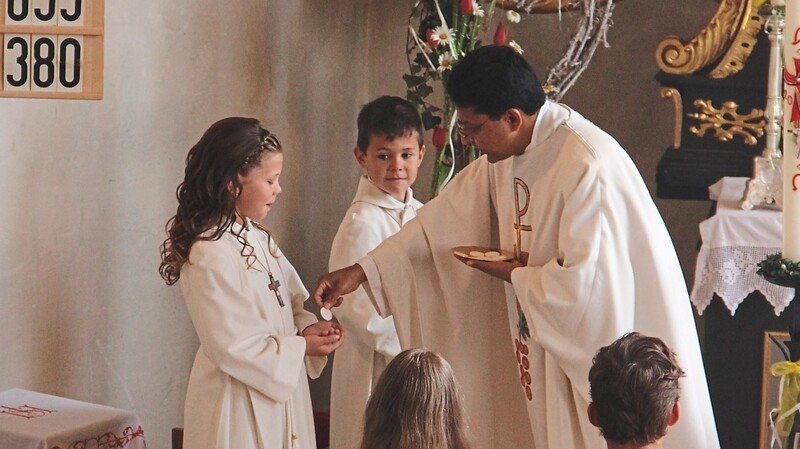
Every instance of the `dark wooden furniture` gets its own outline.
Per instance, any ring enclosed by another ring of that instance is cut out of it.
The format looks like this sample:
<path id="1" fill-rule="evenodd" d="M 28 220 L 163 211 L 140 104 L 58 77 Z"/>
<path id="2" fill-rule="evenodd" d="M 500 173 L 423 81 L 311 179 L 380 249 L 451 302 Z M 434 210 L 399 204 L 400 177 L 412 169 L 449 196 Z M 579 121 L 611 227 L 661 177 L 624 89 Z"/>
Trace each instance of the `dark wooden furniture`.
<path id="1" fill-rule="evenodd" d="M 674 37 L 665 38 L 659 45 L 656 57 L 660 70 L 655 78 L 662 86 L 661 96 L 672 100 L 674 107 L 674 135 L 672 144 L 665 150 L 657 167 L 656 180 L 658 198 L 707 200 L 707 187 L 724 176 L 752 176 L 753 157 L 761 154 L 764 148 L 764 136 L 767 77 L 769 53 L 769 41 L 762 29 L 765 20 L 757 11 L 750 0 L 721 0 L 719 9 L 708 25 L 693 39 L 685 43 Z"/>
<path id="2" fill-rule="evenodd" d="M 171 449 L 183 449 L 183 428 L 172 428 L 172 444 Z"/>

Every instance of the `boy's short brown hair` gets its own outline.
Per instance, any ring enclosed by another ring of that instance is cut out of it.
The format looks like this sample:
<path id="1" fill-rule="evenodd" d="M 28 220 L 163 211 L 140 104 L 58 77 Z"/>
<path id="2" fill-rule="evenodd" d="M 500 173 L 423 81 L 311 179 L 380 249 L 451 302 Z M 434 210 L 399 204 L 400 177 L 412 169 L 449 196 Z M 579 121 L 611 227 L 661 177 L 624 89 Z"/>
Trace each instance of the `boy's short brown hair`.
<path id="1" fill-rule="evenodd" d="M 382 96 L 365 105 L 360 112 L 357 119 L 358 132 L 357 141 L 357 146 L 362 152 L 366 152 L 373 134 L 383 135 L 389 140 L 393 140 L 397 137 L 411 135 L 415 130 L 417 133 L 419 146 L 422 147 L 424 132 L 422 121 L 415 107 L 405 99 L 394 96 Z"/>
<path id="2" fill-rule="evenodd" d="M 609 345 L 600 349 L 595 356 L 589 374 L 591 400 L 595 408 L 602 436 L 607 440 L 619 444 L 631 444 L 644 445 L 652 443 L 664 436 L 674 407 L 679 398 L 679 379 L 685 375 L 671 349 L 661 339 L 630 332 Z"/>

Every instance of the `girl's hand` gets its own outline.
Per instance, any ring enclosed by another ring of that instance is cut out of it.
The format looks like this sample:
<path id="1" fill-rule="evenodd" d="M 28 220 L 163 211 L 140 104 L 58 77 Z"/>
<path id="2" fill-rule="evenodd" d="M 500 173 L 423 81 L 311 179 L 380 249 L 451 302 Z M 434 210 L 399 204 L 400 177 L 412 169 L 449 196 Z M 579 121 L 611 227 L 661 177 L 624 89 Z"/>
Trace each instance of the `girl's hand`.
<path id="1" fill-rule="evenodd" d="M 301 332 L 306 341 L 306 350 L 305 354 L 311 356 L 327 356 L 340 346 L 344 340 L 345 331 L 343 327 L 337 323 L 326 321 L 319 321 L 307 327 Z"/>

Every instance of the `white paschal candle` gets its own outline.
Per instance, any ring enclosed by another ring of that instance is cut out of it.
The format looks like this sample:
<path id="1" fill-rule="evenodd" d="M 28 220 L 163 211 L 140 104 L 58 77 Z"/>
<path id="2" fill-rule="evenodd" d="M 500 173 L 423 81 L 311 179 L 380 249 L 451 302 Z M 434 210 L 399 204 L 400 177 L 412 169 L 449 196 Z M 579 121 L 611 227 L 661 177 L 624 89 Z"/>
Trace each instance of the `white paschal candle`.
<path id="1" fill-rule="evenodd" d="M 800 63 L 800 0 L 790 0 L 785 2 L 784 53 L 784 72 L 783 157 L 783 175 L 784 179 L 783 190 L 783 258 L 795 261 L 800 261 L 800 157 L 795 130 L 800 122 L 800 105 L 796 104 L 798 99 L 797 68 Z"/>

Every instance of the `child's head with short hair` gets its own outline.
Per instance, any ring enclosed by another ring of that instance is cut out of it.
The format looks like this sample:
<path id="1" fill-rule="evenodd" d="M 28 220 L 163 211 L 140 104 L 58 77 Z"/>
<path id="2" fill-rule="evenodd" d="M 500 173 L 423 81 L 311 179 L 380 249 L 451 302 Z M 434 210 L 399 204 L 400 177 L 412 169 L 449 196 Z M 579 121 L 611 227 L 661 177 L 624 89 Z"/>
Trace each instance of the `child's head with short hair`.
<path id="1" fill-rule="evenodd" d="M 166 223 L 168 237 L 161 246 L 162 261 L 159 271 L 169 286 L 179 280 L 181 267 L 187 260 L 192 243 L 199 239 L 210 240 L 218 239 L 233 223 L 247 218 L 257 220 L 264 219 L 281 189 L 278 180 L 282 167 L 282 147 L 276 136 L 261 126 L 256 118 L 229 117 L 212 124 L 187 154 L 184 181 L 177 188 L 178 207 L 176 214 Z M 213 228 L 211 235 L 202 235 Z"/>
<path id="2" fill-rule="evenodd" d="M 450 449 L 469 449 L 465 434 L 466 425 L 460 403 L 460 396 L 452 368 L 446 360 L 436 353 L 425 349 L 410 349 L 400 353 L 389 363 L 376 384 L 366 407 L 364 433 L 361 449 L 417 449 L 421 448 Z"/>
<path id="3" fill-rule="evenodd" d="M 423 137 L 424 129 L 418 112 L 409 101 L 394 96 L 383 96 L 372 101 L 362 108 L 357 119 L 358 131 L 357 144 L 353 151 L 357 161 L 366 171 L 369 178 L 378 188 L 402 202 L 405 201 L 407 190 L 415 180 L 425 152 Z"/>
<path id="4" fill-rule="evenodd" d="M 602 435 L 607 441 L 623 445 L 643 445 L 652 444 L 665 436 L 668 427 L 677 422 L 679 415 L 679 380 L 685 374 L 679 366 L 675 355 L 665 343 L 658 338 L 630 332 L 609 345 L 600 349 L 595 356 L 589 374 L 591 403 L 588 410 L 590 421 L 599 428 Z"/>

